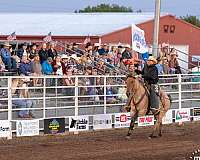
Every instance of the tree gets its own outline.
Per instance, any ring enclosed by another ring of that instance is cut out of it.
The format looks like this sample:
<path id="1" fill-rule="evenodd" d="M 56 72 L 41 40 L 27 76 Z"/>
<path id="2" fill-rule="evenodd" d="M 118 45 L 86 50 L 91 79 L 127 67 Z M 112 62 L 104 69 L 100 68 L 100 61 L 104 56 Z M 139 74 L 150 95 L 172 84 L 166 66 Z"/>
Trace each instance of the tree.
<path id="1" fill-rule="evenodd" d="M 195 16 L 188 15 L 186 16 L 180 17 L 181 19 L 196 26 L 199 27 L 200 27 L 200 20 Z"/>
<path id="2" fill-rule="evenodd" d="M 99 4 L 101 5 L 94 6 L 90 7 L 92 6 L 89 6 L 83 9 L 84 10 L 80 10 L 77 12 L 81 13 L 85 13 L 98 12 L 133 12 L 132 8 L 130 7 L 120 6 L 116 4 L 111 4 L 113 5 L 107 4 Z"/>

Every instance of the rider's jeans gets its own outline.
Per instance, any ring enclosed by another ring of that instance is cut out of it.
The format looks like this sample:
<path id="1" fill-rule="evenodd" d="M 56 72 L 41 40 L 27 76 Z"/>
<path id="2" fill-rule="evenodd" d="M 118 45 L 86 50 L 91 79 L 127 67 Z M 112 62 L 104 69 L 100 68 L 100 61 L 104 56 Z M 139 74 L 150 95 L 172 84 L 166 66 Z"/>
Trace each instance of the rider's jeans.
<path id="1" fill-rule="evenodd" d="M 159 107 L 159 98 L 158 94 L 159 96 L 158 89 L 158 85 L 156 84 L 151 84 L 150 89 L 150 104 L 151 108 L 155 108 L 158 109 Z"/>

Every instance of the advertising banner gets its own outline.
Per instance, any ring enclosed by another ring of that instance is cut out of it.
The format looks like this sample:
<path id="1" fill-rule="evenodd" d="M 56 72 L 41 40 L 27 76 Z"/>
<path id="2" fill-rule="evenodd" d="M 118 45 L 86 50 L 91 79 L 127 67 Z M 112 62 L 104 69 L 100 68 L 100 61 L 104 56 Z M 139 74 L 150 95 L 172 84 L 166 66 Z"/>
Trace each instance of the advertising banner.
<path id="1" fill-rule="evenodd" d="M 193 121 L 200 121 L 200 116 L 194 116 L 193 119 Z"/>
<path id="2" fill-rule="evenodd" d="M 195 108 L 193 109 L 194 115 L 195 116 L 200 116 L 200 108 Z"/>
<path id="3" fill-rule="evenodd" d="M 146 44 L 144 33 L 144 31 L 138 27 L 134 25 L 132 25 L 132 49 L 137 52 L 141 53 L 145 53 L 148 52 L 148 48 Z"/>
<path id="4" fill-rule="evenodd" d="M 154 116 L 145 116 L 141 117 L 138 117 L 138 126 L 149 126 L 154 125 Z"/>
<path id="5" fill-rule="evenodd" d="M 20 120 L 16 122 L 16 133 L 18 137 L 25 136 L 34 136 L 39 135 L 39 120 Z"/>
<path id="6" fill-rule="evenodd" d="M 93 118 L 93 128 L 94 130 L 103 129 L 108 129 L 112 128 L 112 115 L 101 114 L 99 115 L 94 115 Z"/>
<path id="7" fill-rule="evenodd" d="M 65 118 L 53 118 L 51 119 L 44 119 L 44 134 L 51 134 L 64 133 L 65 131 Z"/>
<path id="8" fill-rule="evenodd" d="M 89 116 L 70 116 L 69 119 L 69 131 L 73 132 L 78 131 L 85 131 L 89 130 Z"/>
<path id="9" fill-rule="evenodd" d="M 115 128 L 122 128 L 129 127 L 130 126 L 131 118 L 130 113 L 116 113 L 115 116 L 115 126 L 114 124 Z"/>
<path id="10" fill-rule="evenodd" d="M 169 110 L 165 113 L 167 114 L 163 117 L 162 121 L 162 124 L 169 124 L 173 123 L 172 110 Z"/>
<path id="11" fill-rule="evenodd" d="M 175 110 L 175 122 L 181 122 L 190 121 L 190 109 L 182 109 L 178 110 Z"/>
<path id="12" fill-rule="evenodd" d="M 9 137 L 11 131 L 11 127 L 9 121 L 7 120 L 0 120 L 0 137 Z"/>

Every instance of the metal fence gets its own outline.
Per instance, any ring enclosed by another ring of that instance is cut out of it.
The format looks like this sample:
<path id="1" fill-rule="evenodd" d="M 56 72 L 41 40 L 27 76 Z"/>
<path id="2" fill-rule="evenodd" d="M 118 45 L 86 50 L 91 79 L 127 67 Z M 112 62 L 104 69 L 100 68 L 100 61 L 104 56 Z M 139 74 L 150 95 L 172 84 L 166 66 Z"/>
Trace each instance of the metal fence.
<path id="1" fill-rule="evenodd" d="M 49 118 L 62 117 L 66 118 L 70 116 L 89 115 L 119 113 L 123 111 L 123 106 L 125 105 L 127 98 L 125 94 L 126 90 L 125 85 L 125 76 L 119 76 L 121 75 L 113 76 L 99 76 L 52 76 L 30 77 L 15 76 L 5 77 L 1 77 L 0 82 L 0 120 L 8 120 L 12 125 L 12 131 L 16 132 L 15 124 L 17 120 L 21 120 L 23 118 L 19 118 L 19 113 L 25 111 L 30 111 L 34 116 L 34 118 L 40 120 L 40 129 L 42 130 L 44 127 L 42 123 L 44 119 Z M 160 76 L 160 87 L 169 94 L 171 95 L 173 101 L 171 108 L 174 109 L 189 108 L 200 107 L 200 74 L 188 74 L 184 75 L 164 75 Z M 32 104 L 28 106 L 19 106 L 23 100 L 25 102 L 29 101 Z M 24 97 L 19 93 L 26 93 L 28 92 L 30 96 Z M 37 85 L 31 85 L 37 81 Z"/>

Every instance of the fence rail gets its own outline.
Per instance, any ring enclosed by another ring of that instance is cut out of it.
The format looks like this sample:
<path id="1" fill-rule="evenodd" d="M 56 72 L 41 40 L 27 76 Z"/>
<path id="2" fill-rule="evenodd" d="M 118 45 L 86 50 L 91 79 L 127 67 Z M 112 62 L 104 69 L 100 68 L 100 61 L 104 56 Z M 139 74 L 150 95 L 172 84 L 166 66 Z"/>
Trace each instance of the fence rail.
<path id="1" fill-rule="evenodd" d="M 125 83 L 125 76 L 117 75 L 119 76 L 104 76 L 99 76 L 46 76 L 36 77 L 8 76 L 2 77 L 0 80 L 0 120 L 8 120 L 11 124 L 12 128 L 12 132 L 16 131 L 15 122 L 23 119 L 18 117 L 21 113 L 25 112 L 29 113 L 30 112 L 34 115 L 34 119 L 38 119 L 41 121 L 48 118 L 62 117 L 67 118 L 71 116 L 107 114 L 113 114 L 123 112 L 123 107 L 127 101 Z M 200 107 L 200 74 L 183 74 L 181 75 L 164 75 L 160 76 L 160 87 L 165 91 L 172 96 L 172 104 L 171 109 L 193 108 Z M 40 80 L 38 86 L 32 86 L 32 82 L 36 79 Z M 65 80 L 71 80 L 71 85 L 64 85 Z M 29 97 L 25 97 L 19 94 L 29 92 Z M 26 105 L 19 106 L 24 102 L 25 104 L 30 103 L 32 104 L 28 106 Z M 43 129 L 43 125 L 40 123 L 40 129 Z M 13 137 L 11 134 L 9 138 Z"/>

